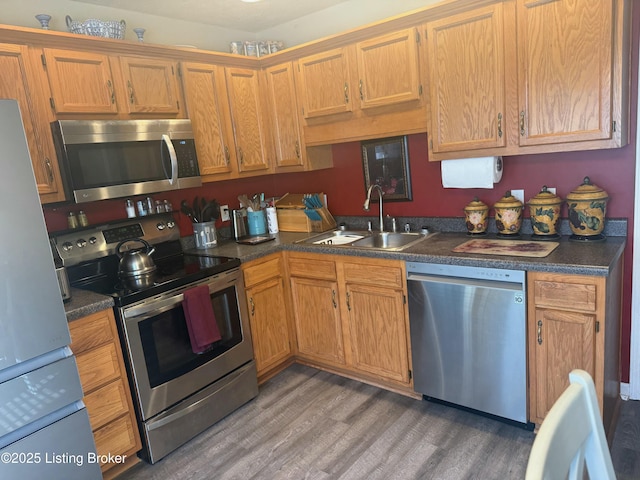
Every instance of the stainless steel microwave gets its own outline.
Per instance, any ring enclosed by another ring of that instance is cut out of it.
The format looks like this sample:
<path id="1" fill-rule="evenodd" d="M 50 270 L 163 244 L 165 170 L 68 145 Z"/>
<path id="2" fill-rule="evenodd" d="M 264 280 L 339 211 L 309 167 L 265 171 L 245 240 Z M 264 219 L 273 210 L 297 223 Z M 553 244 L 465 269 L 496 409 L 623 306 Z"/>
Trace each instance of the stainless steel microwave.
<path id="1" fill-rule="evenodd" d="M 190 120 L 166 120 L 61 120 L 53 122 L 51 126 L 67 198 L 79 203 L 202 186 L 193 134 Z"/>

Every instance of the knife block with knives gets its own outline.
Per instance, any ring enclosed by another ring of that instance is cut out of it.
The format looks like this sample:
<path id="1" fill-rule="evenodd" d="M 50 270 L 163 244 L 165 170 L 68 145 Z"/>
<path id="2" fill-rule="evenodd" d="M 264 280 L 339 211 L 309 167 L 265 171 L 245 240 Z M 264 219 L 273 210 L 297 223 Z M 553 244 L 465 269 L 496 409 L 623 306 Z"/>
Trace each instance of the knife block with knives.
<path id="1" fill-rule="evenodd" d="M 336 221 L 324 204 L 324 197 L 323 193 L 295 194 L 288 193 L 275 202 L 278 220 L 278 226 L 280 231 L 291 232 L 322 232 L 336 228 Z"/>

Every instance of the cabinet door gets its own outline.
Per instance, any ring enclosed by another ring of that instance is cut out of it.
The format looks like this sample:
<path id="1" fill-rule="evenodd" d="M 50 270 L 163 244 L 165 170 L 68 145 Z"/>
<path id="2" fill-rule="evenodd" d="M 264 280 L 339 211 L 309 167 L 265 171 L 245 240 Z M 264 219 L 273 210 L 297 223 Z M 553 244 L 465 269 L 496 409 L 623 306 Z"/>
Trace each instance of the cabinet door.
<path id="1" fill-rule="evenodd" d="M 56 114 L 118 114 L 118 109 L 113 80 L 108 57 L 102 54 L 69 50 L 51 49 L 44 48 L 43 52 L 52 98 L 52 106 Z"/>
<path id="2" fill-rule="evenodd" d="M 420 93 L 418 43 L 419 39 L 416 29 L 411 28 L 385 35 L 356 44 L 356 53 L 359 76 L 358 85 L 361 109 L 395 104 L 419 99 Z"/>
<path id="3" fill-rule="evenodd" d="M 291 347 L 286 312 L 283 302 L 285 296 L 283 280 L 280 276 L 265 281 L 247 289 L 246 293 L 250 316 L 250 323 L 257 371 L 259 376 L 270 368 L 280 363 L 291 355 Z"/>
<path id="4" fill-rule="evenodd" d="M 271 108 L 271 114 L 272 132 L 276 149 L 276 166 L 281 167 L 288 167 L 303 166 L 303 149 L 298 118 L 298 111 L 292 62 L 271 67 L 266 70 L 269 103 Z"/>
<path id="5" fill-rule="evenodd" d="M 408 352 L 408 345 L 403 292 L 392 289 L 375 287 L 367 285 L 347 284 L 346 289 L 346 302 L 349 315 L 349 326 L 352 362 L 354 367 L 362 371 L 387 380 L 410 384 Z"/>
<path id="6" fill-rule="evenodd" d="M 569 385 L 568 376 L 571 370 L 578 368 L 586 371 L 596 380 L 594 364 L 595 358 L 595 315 L 590 314 L 549 309 L 535 309 L 535 330 L 529 332 L 535 334 L 530 336 L 530 349 L 535 349 L 535 364 L 529 367 L 535 369 L 535 385 L 531 385 L 535 392 L 535 411 L 531 413 L 531 420 L 537 423 L 541 423 L 551 407 Z"/>
<path id="7" fill-rule="evenodd" d="M 345 362 L 342 327 L 338 298 L 338 284 L 334 281 L 292 277 L 290 281 L 299 355 L 306 358 L 335 365 L 343 366 Z"/>
<path id="8" fill-rule="evenodd" d="M 233 148 L 227 134 L 226 118 L 224 114 L 226 98 L 224 84 L 224 73 L 222 68 L 207 64 L 191 63 L 182 63 L 182 75 L 185 92 L 188 115 L 191 120 L 196 144 L 200 171 L 203 176 L 212 175 L 228 174 L 233 171 L 231 159 Z"/>
<path id="9" fill-rule="evenodd" d="M 298 59 L 298 67 L 299 93 L 302 104 L 304 118 L 311 118 L 353 111 L 352 93 L 350 89 L 349 65 L 346 49 L 338 48 L 317 54 Z"/>
<path id="10" fill-rule="evenodd" d="M 42 202 L 55 202 L 64 200 L 64 196 L 57 159 L 52 141 L 49 124 L 49 113 L 45 111 L 44 99 L 36 87 L 37 78 L 31 67 L 27 48 L 18 45 L 0 44 L 0 98 L 9 98 L 17 100 L 20 108 L 26 138 L 34 171 L 37 186 Z"/>
<path id="11" fill-rule="evenodd" d="M 520 145 L 535 145 L 607 139 L 612 135 L 612 38 L 613 0 L 551 0 L 547 1 L 531 0 L 517 0 L 518 30 Z"/>
<path id="12" fill-rule="evenodd" d="M 258 71 L 250 69 L 234 68 L 225 68 L 230 109 L 238 163 L 238 168 L 241 173 L 251 172 L 260 173 L 266 173 L 270 166 L 267 153 L 267 139 L 268 135 L 266 131 Z"/>
<path id="13" fill-rule="evenodd" d="M 504 133 L 505 99 L 505 54 L 502 4 L 493 5 L 428 23 L 427 28 L 429 68 L 429 84 L 431 104 L 431 127 L 432 151 L 436 153 L 506 146 L 506 137 Z"/>
<path id="14" fill-rule="evenodd" d="M 120 57 L 120 65 L 127 98 L 126 104 L 128 114 L 143 114 L 160 113 L 175 116 L 180 115 L 179 92 L 178 83 L 176 77 L 177 63 L 172 61 L 159 59 L 131 57 Z"/>

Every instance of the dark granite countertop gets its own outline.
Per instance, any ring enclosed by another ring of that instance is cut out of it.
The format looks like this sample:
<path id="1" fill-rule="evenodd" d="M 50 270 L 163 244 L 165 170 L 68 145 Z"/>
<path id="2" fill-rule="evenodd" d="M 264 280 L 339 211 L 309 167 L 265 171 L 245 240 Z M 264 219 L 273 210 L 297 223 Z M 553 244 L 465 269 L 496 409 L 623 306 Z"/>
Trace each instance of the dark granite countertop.
<path id="1" fill-rule="evenodd" d="M 570 242 L 568 233 L 558 239 L 559 245 L 548 257 L 537 258 L 496 255 L 453 253 L 452 249 L 472 238 L 463 232 L 444 232 L 450 227 L 460 222 L 455 219 L 440 219 L 435 226 L 443 230 L 400 252 L 394 252 L 338 246 L 295 243 L 315 234 L 280 232 L 274 240 L 256 245 L 241 245 L 229 240 L 221 239 L 216 247 L 196 250 L 191 236 L 182 238 L 183 247 L 188 251 L 202 255 L 237 257 L 244 263 L 282 250 L 322 253 L 402 260 L 407 261 L 532 271 L 539 271 L 583 275 L 608 276 L 610 270 L 624 250 L 626 239 L 626 222 L 610 222 L 607 239 L 602 242 Z M 113 300 L 109 297 L 72 288 L 72 299 L 65 304 L 68 321 L 114 306 Z M 496 235 L 491 231 L 486 236 L 478 238 L 496 239 Z M 531 235 L 526 233 L 517 238 L 523 240 L 531 240 Z M 349 228 L 363 228 L 358 223 Z M 422 225 L 421 218 L 414 223 Z M 431 220 L 428 224 L 432 226 L 435 220 Z M 566 227 L 560 231 L 566 233 Z"/>

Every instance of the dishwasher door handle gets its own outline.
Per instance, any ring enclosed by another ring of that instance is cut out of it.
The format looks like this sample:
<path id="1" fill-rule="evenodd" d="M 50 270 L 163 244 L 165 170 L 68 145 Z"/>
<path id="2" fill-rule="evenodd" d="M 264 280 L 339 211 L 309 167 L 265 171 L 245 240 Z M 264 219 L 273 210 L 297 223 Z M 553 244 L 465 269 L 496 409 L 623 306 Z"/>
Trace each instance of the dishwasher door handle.
<path id="1" fill-rule="evenodd" d="M 406 280 L 411 281 L 437 283 L 441 283 L 455 285 L 507 290 L 514 291 L 524 291 L 524 284 L 517 282 L 509 282 L 493 280 L 473 279 L 458 277 L 430 275 L 408 272 Z"/>

